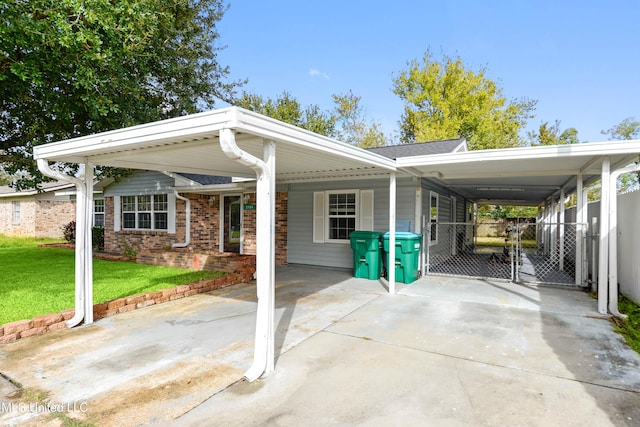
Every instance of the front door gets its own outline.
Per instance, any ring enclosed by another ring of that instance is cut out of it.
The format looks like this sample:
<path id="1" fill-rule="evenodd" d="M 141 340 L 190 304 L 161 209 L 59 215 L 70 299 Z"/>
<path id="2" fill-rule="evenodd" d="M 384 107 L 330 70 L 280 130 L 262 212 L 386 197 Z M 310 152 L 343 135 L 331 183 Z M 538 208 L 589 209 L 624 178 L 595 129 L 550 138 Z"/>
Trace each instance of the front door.
<path id="1" fill-rule="evenodd" d="M 222 227 L 223 247 L 223 252 L 229 252 L 240 253 L 241 241 L 241 225 L 242 220 L 241 197 L 240 195 L 229 195 L 227 196 L 223 196 L 223 210 L 222 214 L 224 219 Z"/>

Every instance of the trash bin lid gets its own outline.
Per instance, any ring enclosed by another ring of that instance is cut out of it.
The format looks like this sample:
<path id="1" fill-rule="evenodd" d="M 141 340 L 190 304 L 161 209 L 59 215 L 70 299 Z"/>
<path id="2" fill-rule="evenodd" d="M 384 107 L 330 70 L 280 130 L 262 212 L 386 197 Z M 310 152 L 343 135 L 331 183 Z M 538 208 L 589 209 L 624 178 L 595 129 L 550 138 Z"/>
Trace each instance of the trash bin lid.
<path id="1" fill-rule="evenodd" d="M 411 232 L 397 232 L 395 233 L 395 237 L 398 241 L 398 239 L 403 240 L 418 239 L 422 238 L 422 234 L 419 234 Z M 383 239 L 389 239 L 390 235 L 390 232 L 387 232 L 383 234 Z"/>
<path id="2" fill-rule="evenodd" d="M 350 232 L 349 237 L 351 239 L 378 239 L 381 235 L 383 233 L 373 231 L 357 230 Z"/>

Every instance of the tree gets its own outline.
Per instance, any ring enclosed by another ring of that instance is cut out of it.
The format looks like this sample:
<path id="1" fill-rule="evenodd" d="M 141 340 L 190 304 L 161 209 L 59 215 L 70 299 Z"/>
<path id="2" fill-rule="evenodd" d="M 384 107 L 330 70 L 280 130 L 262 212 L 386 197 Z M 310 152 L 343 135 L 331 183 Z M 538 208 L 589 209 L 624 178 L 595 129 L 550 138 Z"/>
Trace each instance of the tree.
<path id="1" fill-rule="evenodd" d="M 548 122 L 541 123 L 538 132 L 530 131 L 527 135 L 532 146 L 551 145 L 556 145 L 575 144 L 579 143 L 578 136 L 577 138 L 578 132 L 576 128 L 568 128 L 561 132 L 560 131 L 560 121 L 556 120 L 554 124 L 550 126 Z"/>
<path id="2" fill-rule="evenodd" d="M 635 120 L 633 117 L 629 117 L 620 122 L 620 123 L 605 131 L 601 131 L 602 134 L 609 136 L 609 140 L 629 140 L 637 138 L 640 136 L 640 122 Z M 618 180 L 618 189 L 622 192 L 628 191 L 640 187 L 640 172 L 622 174 Z"/>
<path id="3" fill-rule="evenodd" d="M 608 136 L 610 140 L 628 140 L 635 139 L 640 137 L 640 121 L 636 121 L 634 117 L 628 117 L 618 124 L 609 129 L 605 131 L 601 131 L 602 134 Z"/>
<path id="4" fill-rule="evenodd" d="M 345 142 L 364 148 L 386 145 L 387 140 L 378 123 L 368 121 L 360 104 L 360 97 L 354 95 L 351 91 L 344 95 L 333 95 L 333 100 L 336 105 L 333 110 L 323 112 L 318 105 L 313 104 L 303 108 L 297 99 L 289 93 L 285 91 L 278 97 L 274 99 L 246 92 L 236 101 L 235 105 L 326 136 L 339 139 Z"/>
<path id="5" fill-rule="evenodd" d="M 466 69 L 461 59 L 444 56 L 441 62 L 435 60 L 428 50 L 424 55 L 422 63 L 415 60 L 408 63 L 408 69 L 400 73 L 394 80 L 393 92 L 405 102 L 404 112 L 401 121 L 401 139 L 405 142 L 427 141 L 458 138 L 466 138 L 470 149 L 479 149 L 512 147 L 524 145 L 518 133 L 525 126 L 537 102 L 527 99 L 507 101 L 498 85 L 486 77 L 486 68 L 481 68 L 477 73 Z"/>
<path id="6" fill-rule="evenodd" d="M 259 95 L 245 92 L 239 99 L 235 101 L 235 105 L 302 128 L 326 136 L 335 136 L 336 120 L 331 114 L 321 111 L 316 104 L 308 106 L 303 109 L 299 101 L 288 92 L 285 91 L 278 97 L 274 99 L 266 98 L 266 99 Z"/>
<path id="7" fill-rule="evenodd" d="M 127 0 L 115 2 L 108 0 L 8 0 L 0 4 L 0 160 L 9 174 L 20 177 L 17 188 L 37 186 L 43 179 L 31 158 L 32 148 L 40 144 L 187 114 L 213 107 L 217 100 L 232 102 L 235 89 L 243 83 L 226 81 L 230 70 L 217 62 L 219 36 L 215 25 L 222 17 L 226 8 L 221 0 Z"/>
<path id="8" fill-rule="evenodd" d="M 381 125 L 375 122 L 369 121 L 365 118 L 364 110 L 360 103 L 361 97 L 355 95 L 350 90 L 348 93 L 340 95 L 335 94 L 332 96 L 335 104 L 335 112 L 337 120 L 341 127 L 338 131 L 338 138 L 343 141 L 364 148 L 378 147 L 387 145 L 389 141 L 382 130 Z"/>

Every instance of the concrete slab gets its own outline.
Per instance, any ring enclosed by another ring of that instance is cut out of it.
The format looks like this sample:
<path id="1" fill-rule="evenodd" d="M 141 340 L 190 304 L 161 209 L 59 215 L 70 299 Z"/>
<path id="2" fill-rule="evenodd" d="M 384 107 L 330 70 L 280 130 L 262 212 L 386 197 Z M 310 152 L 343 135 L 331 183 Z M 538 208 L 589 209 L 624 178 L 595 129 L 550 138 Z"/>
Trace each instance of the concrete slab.
<path id="1" fill-rule="evenodd" d="M 640 358 L 626 347 L 607 321 L 595 314 L 595 301 L 583 293 L 559 289 L 522 287 L 508 283 L 426 278 L 399 288 L 399 295 L 388 296 L 384 282 L 352 278 L 349 271 L 292 266 L 278 270 L 276 296 L 276 372 L 250 385 L 240 378 L 251 363 L 255 322 L 255 284 L 244 284 L 105 319 L 92 325 L 26 339 L 0 347 L 0 372 L 27 387 L 50 392 L 49 402 L 79 402 L 86 411 L 72 411 L 67 415 L 101 425 L 276 425 L 365 424 L 494 425 L 500 423 L 519 425 L 633 425 L 640 422 Z M 48 415 L 6 405 L 0 407 L 0 424 L 42 425 Z"/>
<path id="2" fill-rule="evenodd" d="M 631 425 L 640 419 L 639 399 L 636 394 L 559 378 L 462 359 L 335 333 L 321 332 L 284 355 L 277 371 L 270 378 L 252 383 L 239 382 L 173 422 L 171 426 L 206 426 L 275 425 L 279 426 L 320 425 L 416 425 L 440 426 L 499 425 L 540 426 Z"/>

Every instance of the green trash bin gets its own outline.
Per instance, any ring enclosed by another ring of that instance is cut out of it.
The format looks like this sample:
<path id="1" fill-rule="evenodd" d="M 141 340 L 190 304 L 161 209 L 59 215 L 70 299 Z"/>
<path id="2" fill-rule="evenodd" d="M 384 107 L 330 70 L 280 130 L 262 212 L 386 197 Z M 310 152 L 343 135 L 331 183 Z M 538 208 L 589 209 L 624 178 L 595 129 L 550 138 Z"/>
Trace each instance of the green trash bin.
<path id="1" fill-rule="evenodd" d="M 395 265 L 395 277 L 397 282 L 408 284 L 417 280 L 419 273 L 419 257 L 421 249 L 422 234 L 418 234 L 409 232 L 395 232 L 395 260 L 393 264 Z M 383 235 L 384 260 L 384 264 L 388 277 L 389 265 L 389 241 L 390 233 L 388 232 Z"/>
<path id="2" fill-rule="evenodd" d="M 383 233 L 370 231 L 359 231 L 357 230 L 350 233 L 349 237 L 353 252 L 354 270 L 354 277 L 359 278 L 364 278 L 372 280 L 376 280 L 381 276 L 382 262 L 381 257 L 382 255 L 380 238 Z"/>

